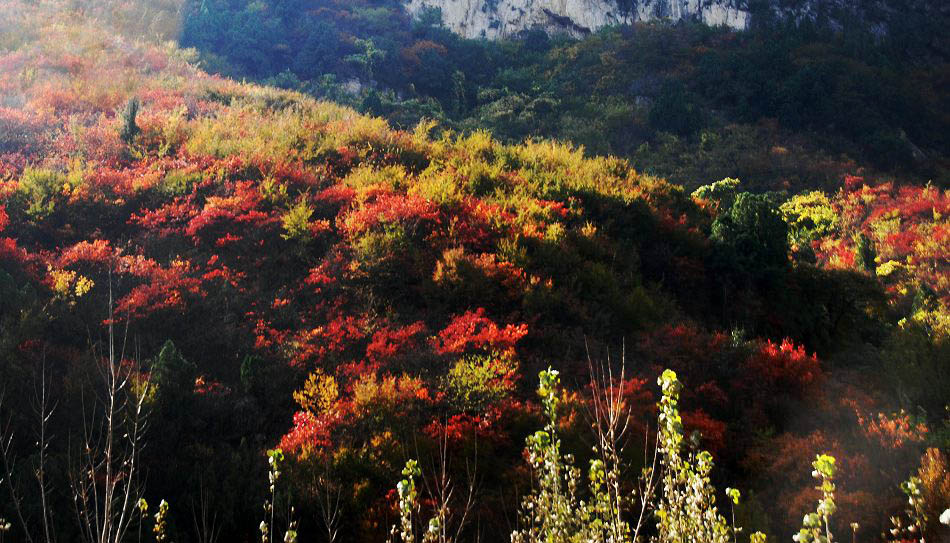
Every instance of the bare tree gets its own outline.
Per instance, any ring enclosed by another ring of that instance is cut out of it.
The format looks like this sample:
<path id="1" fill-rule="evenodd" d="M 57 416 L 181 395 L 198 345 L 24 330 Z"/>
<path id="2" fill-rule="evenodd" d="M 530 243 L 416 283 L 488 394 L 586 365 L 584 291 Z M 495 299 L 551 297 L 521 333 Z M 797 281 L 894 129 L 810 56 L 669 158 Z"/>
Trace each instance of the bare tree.
<path id="1" fill-rule="evenodd" d="M 77 455 L 79 461 L 71 474 L 71 485 L 75 510 L 80 526 L 83 539 L 88 543 L 121 543 L 136 515 L 134 514 L 143 492 L 139 461 L 146 424 L 144 409 L 149 382 L 132 383 L 136 374 L 134 366 L 123 364 L 125 341 L 118 357 L 115 347 L 112 277 L 110 272 L 109 280 L 107 353 L 93 351 L 98 372 L 102 382 L 102 392 L 95 395 L 92 412 L 88 414 L 83 410 L 83 439 Z M 124 337 L 128 338 L 128 318 Z"/>
<path id="2" fill-rule="evenodd" d="M 318 505 L 329 543 L 334 543 L 339 535 L 339 525 L 341 518 L 341 504 L 342 490 L 338 482 L 334 480 L 331 472 L 332 468 L 332 457 L 323 463 L 324 469 L 316 478 L 315 484 L 318 497 Z"/>
<path id="3" fill-rule="evenodd" d="M 588 349 L 588 361 L 591 380 L 591 405 L 589 415 L 591 419 L 596 441 L 593 451 L 605 468 L 605 482 L 607 502 L 610 520 L 606 525 L 608 541 L 637 541 L 641 530 L 647 517 L 656 487 L 654 474 L 658 458 L 655 446 L 652 464 L 646 468 L 638 479 L 637 492 L 631 500 L 623 486 L 623 453 L 631 423 L 630 409 L 623 394 L 624 383 L 626 376 L 626 362 L 625 351 L 621 356 L 619 374 L 615 376 L 609 355 L 606 360 L 598 365 L 593 362 Z M 640 508 L 636 523 L 628 540 L 629 526 L 624 519 L 627 504 L 639 501 Z M 649 427 L 645 429 L 644 460 L 648 458 Z"/>
<path id="4" fill-rule="evenodd" d="M 57 404 L 49 405 L 49 391 L 51 387 L 47 380 L 46 373 L 46 358 L 44 352 L 41 365 L 40 386 L 35 398 L 34 407 L 39 419 L 38 457 L 35 469 L 35 475 L 40 495 L 43 533 L 46 543 L 53 543 L 54 539 L 52 528 L 52 512 L 49 502 L 50 487 L 46 477 L 46 468 L 49 445 L 48 426 Z"/>
<path id="5" fill-rule="evenodd" d="M 9 419 L 0 432 L 0 454 L 2 456 L 4 471 L 4 481 L 9 491 L 11 503 L 24 532 L 24 540 L 28 543 L 33 543 L 33 539 L 26 519 L 22 509 L 22 499 L 20 495 L 19 489 L 14 479 L 16 459 L 12 452 L 13 436 L 12 425 L 12 421 Z M 0 395 L 0 408 L 2 408 L 4 397 Z"/>
<path id="6" fill-rule="evenodd" d="M 637 542 L 640 536 L 639 535 L 644 526 L 648 514 L 654 506 L 653 502 L 653 498 L 656 493 L 657 487 L 659 480 L 656 476 L 659 463 L 659 435 L 657 435 L 653 447 L 653 458 L 649 467 L 645 467 L 641 475 L 638 479 L 638 488 L 640 499 L 640 509 L 633 535 L 632 541 Z M 645 428 L 644 443 L 644 459 L 649 458 L 649 428 Z"/>
<path id="7" fill-rule="evenodd" d="M 450 543 L 459 541 L 474 508 L 477 491 L 477 433 L 475 437 L 475 446 L 472 460 L 466 459 L 466 482 L 463 495 L 459 499 L 455 498 L 456 486 L 451 477 L 450 469 L 449 440 L 446 425 L 442 425 L 438 446 L 437 457 L 433 459 L 429 472 L 435 474 L 431 479 L 423 478 L 423 484 L 435 504 L 434 520 L 437 524 L 433 533 L 427 534 L 423 541 L 439 543 Z"/>
<path id="8" fill-rule="evenodd" d="M 216 543 L 220 536 L 222 527 L 218 521 L 218 515 L 216 511 L 212 513 L 211 495 L 201 480 L 199 483 L 199 497 L 197 507 L 193 504 L 192 509 L 193 523 L 196 536 L 196 540 L 200 543 Z"/>
<path id="9" fill-rule="evenodd" d="M 622 360 L 618 380 L 614 379 L 613 370 L 608 356 L 606 364 L 601 364 L 596 368 L 588 353 L 588 361 L 591 378 L 591 404 L 593 424 L 597 441 L 593 451 L 604 464 L 606 476 L 606 492 L 610 521 L 606 526 L 609 532 L 608 536 L 610 541 L 624 541 L 625 535 L 622 530 L 626 525 L 622 519 L 626 494 L 621 488 L 621 458 L 626 434 L 630 426 L 630 413 L 623 396 L 623 383 L 625 375 L 625 360 Z"/>
<path id="10" fill-rule="evenodd" d="M 47 480 L 47 466 L 50 441 L 49 423 L 57 404 L 50 405 L 50 396 L 51 383 L 46 376 L 46 357 L 44 352 L 41 357 L 40 381 L 33 398 L 34 412 L 38 418 L 36 442 L 37 456 L 32 472 L 39 490 L 41 524 L 43 539 L 46 543 L 55 543 L 55 532 L 53 528 L 52 511 L 49 501 L 51 486 Z M 3 461 L 4 476 L 13 506 L 23 531 L 25 540 L 29 543 L 34 541 L 29 524 L 22 508 L 22 497 L 14 480 L 17 460 L 13 453 L 14 433 L 12 429 L 12 418 L 0 432 L 0 455 Z M 0 411 L 2 411 L 3 399 L 0 395 Z"/>

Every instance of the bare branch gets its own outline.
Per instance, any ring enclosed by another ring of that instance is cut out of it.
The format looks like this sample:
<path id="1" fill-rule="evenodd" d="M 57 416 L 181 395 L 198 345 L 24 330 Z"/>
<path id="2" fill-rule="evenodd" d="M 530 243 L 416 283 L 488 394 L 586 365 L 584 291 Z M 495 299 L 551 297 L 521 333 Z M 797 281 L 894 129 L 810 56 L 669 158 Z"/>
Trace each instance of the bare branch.
<path id="1" fill-rule="evenodd" d="M 27 522 L 22 510 L 22 501 L 19 495 L 14 479 L 14 472 L 16 460 L 11 451 L 14 436 L 12 428 L 12 416 L 0 432 L 0 456 L 2 456 L 4 468 L 4 476 L 13 506 L 23 530 L 26 543 L 33 543 L 33 539 L 30 532 Z M 5 394 L 0 394 L 0 413 L 2 411 Z"/>

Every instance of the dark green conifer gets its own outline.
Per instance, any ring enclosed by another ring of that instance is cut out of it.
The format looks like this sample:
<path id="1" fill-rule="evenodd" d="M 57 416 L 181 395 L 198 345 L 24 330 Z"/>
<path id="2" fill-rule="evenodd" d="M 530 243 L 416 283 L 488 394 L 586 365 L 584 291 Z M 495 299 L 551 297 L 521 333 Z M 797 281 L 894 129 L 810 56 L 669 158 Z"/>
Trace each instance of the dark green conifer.
<path id="1" fill-rule="evenodd" d="M 120 114 L 122 122 L 119 135 L 122 141 L 128 145 L 132 145 L 136 136 L 140 133 L 141 129 L 136 125 L 136 118 L 140 108 L 140 104 L 137 98 L 135 97 L 129 99 L 126 105 Z"/>

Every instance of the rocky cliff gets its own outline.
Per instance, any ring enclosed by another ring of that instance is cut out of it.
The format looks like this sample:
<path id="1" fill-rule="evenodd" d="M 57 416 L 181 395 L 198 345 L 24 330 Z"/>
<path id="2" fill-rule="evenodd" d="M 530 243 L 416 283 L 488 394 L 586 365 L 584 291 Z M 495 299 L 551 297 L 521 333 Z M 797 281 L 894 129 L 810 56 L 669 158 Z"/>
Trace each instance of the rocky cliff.
<path id="1" fill-rule="evenodd" d="M 428 8 L 441 9 L 444 25 L 464 37 L 474 38 L 483 37 L 491 39 L 513 37 L 527 29 L 540 28 L 550 33 L 565 33 L 579 38 L 605 26 L 660 19 L 678 20 L 688 18 L 698 19 L 710 25 L 725 25 L 739 29 L 745 28 L 749 19 L 749 12 L 739 7 L 738 0 L 407 0 L 406 5 L 410 13 L 417 14 Z"/>

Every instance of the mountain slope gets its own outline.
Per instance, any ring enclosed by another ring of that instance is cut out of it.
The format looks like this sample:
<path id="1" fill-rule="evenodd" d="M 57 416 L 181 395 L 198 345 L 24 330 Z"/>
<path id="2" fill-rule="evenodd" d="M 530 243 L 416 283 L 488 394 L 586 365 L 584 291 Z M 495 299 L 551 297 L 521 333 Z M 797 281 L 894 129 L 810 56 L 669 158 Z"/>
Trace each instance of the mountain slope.
<path id="1" fill-rule="evenodd" d="M 519 143 L 528 138 L 554 138 L 583 146 L 587 154 L 626 157 L 639 169 L 693 188 L 727 177 L 740 177 L 746 185 L 759 191 L 808 188 L 836 189 L 844 175 L 860 172 L 870 177 L 886 174 L 921 182 L 947 183 L 948 94 L 945 83 L 950 52 L 943 37 L 947 17 L 915 2 L 888 7 L 892 30 L 882 35 L 877 22 L 860 17 L 796 17 L 763 16 L 745 32 L 685 20 L 673 25 L 660 22 L 612 26 L 577 41 L 531 29 L 507 40 L 462 39 L 432 11 L 406 12 L 400 4 L 314 0 L 294 2 L 218 2 L 186 3 L 182 42 L 197 48 L 204 68 L 236 78 L 248 78 L 344 103 L 370 114 L 386 117 L 394 126 L 411 130 L 421 119 L 436 119 L 442 128 L 466 132 L 485 129 L 505 143 Z M 465 3 L 479 14 L 491 13 L 491 4 Z M 792 3 L 782 9 L 805 9 L 808 3 Z"/>
<path id="2" fill-rule="evenodd" d="M 466 459 L 477 458 L 482 488 L 477 516 L 487 539 L 507 538 L 512 507 L 527 484 L 521 457 L 524 439 L 539 423 L 533 387 L 538 370 L 553 365 L 572 386 L 565 398 L 565 449 L 588 456 L 585 389 L 591 362 L 625 347 L 629 377 L 622 386 L 640 428 L 652 419 L 652 381 L 664 366 L 684 373 L 683 417 L 687 428 L 698 430 L 729 478 L 762 494 L 751 506 L 762 512 L 759 529 L 785 534 L 799 521 L 808 494 L 807 467 L 817 450 L 832 450 L 842 459 L 842 519 L 858 519 L 873 534 L 900 499 L 893 484 L 913 468 L 941 415 L 920 420 L 884 413 L 899 406 L 890 385 L 904 381 L 898 355 L 943 352 L 947 338 L 924 328 L 894 326 L 909 308 L 891 305 L 876 277 L 853 265 L 852 233 L 882 227 L 857 220 L 816 231 L 828 206 L 809 200 L 780 210 L 774 197 L 745 193 L 730 181 L 689 196 L 682 188 L 636 171 L 621 158 L 589 158 L 569 145 L 546 141 L 507 145 L 482 132 L 433 136 L 430 124 L 409 132 L 392 129 L 385 121 L 300 94 L 210 76 L 193 66 L 195 52 L 123 36 L 101 13 L 6 1 L 0 75 L 0 376 L 20 457 L 31 455 L 35 416 L 28 408 L 40 374 L 60 405 L 51 418 L 52 500 L 63 512 L 72 507 L 76 447 L 99 385 L 110 322 L 127 346 L 122 364 L 138 387 L 150 379 L 146 493 L 150 503 L 166 497 L 179 512 L 179 541 L 188 538 L 188 507 L 210 494 L 229 541 L 255 540 L 268 484 L 264 451 L 280 444 L 292 459 L 286 477 L 308 538 L 319 532 L 319 499 L 328 479 L 340 491 L 346 538 L 385 540 L 394 507 L 386 494 L 408 456 L 436 457 L 440 441 L 450 443 L 454 480 L 464 480 Z M 946 195 L 919 188 L 901 201 L 918 237 L 945 232 Z M 788 259 L 790 221 L 809 229 L 793 241 L 818 244 L 816 261 L 832 261 L 825 253 L 852 254 L 823 268 Z M 941 244 L 912 254 L 926 263 L 906 270 L 945 290 Z M 855 210 L 874 190 L 842 192 L 835 204 Z M 137 4 L 116 3 L 109 21 L 137 21 Z M 78 531 L 66 513 L 56 515 L 59 540 L 76 540 Z M 917 404 L 932 407 L 941 398 L 902 391 Z M 10 501 L 2 501 L 0 516 L 13 518 Z M 906 257 L 905 251 L 881 251 L 886 258 Z"/>

